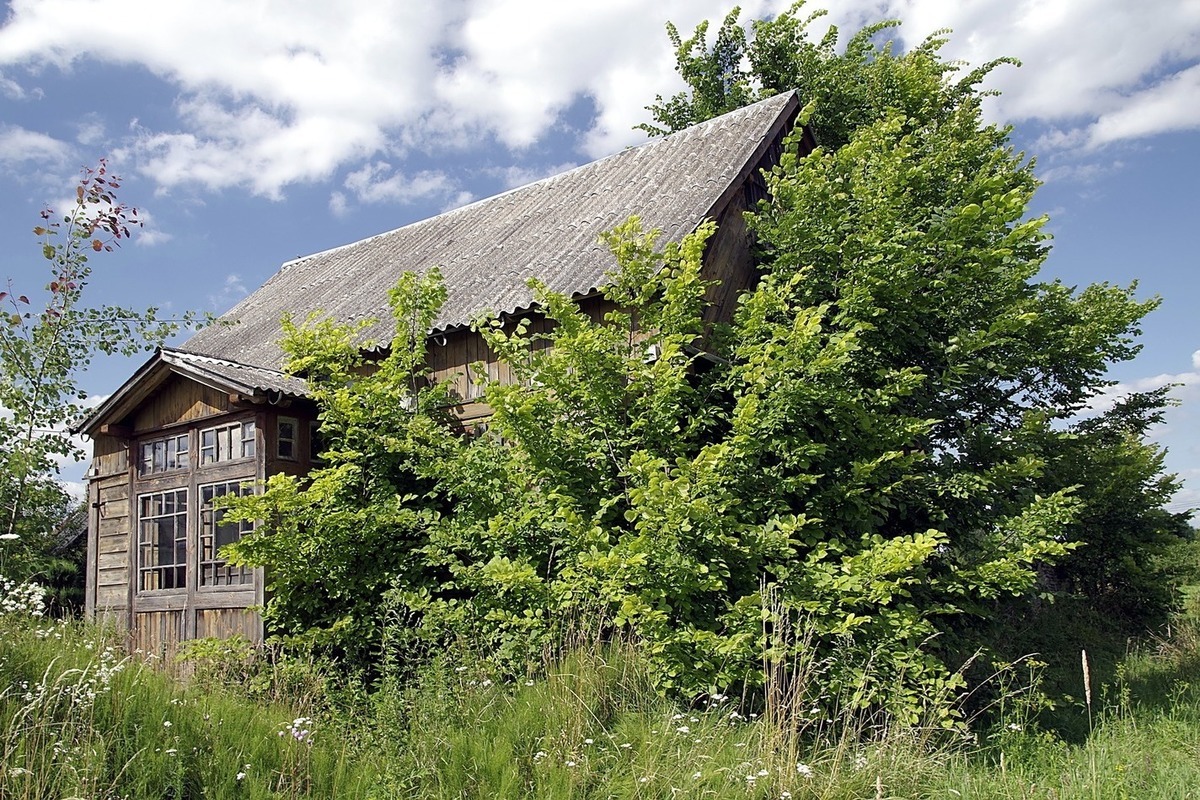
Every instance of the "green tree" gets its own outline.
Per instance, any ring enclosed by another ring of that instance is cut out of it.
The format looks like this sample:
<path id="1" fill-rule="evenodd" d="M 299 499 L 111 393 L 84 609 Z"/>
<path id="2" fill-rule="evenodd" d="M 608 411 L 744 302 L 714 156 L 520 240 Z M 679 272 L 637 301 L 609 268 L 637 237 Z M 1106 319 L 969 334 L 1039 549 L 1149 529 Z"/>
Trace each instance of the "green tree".
<path id="1" fill-rule="evenodd" d="M 1009 129 L 981 124 L 979 82 L 998 65 L 1017 63 L 1003 57 L 966 72 L 938 56 L 947 32 L 939 31 L 915 48 L 899 54 L 884 35 L 899 22 L 879 22 L 852 35 L 839 52 L 836 27 L 817 42 L 809 41 L 807 27 L 824 12 L 802 17 L 803 1 L 779 16 L 740 28 L 737 8 L 727 16 L 711 47 L 703 24 L 686 40 L 668 26 L 687 91 L 648 107 L 660 127 L 642 126 L 650 132 L 667 132 L 778 91 L 798 89 L 820 149 L 806 160 L 790 156 L 772 178 L 773 201 L 753 220 L 771 282 L 791 281 L 793 306 L 830 305 L 836 327 L 867 324 L 866 346 L 850 366 L 863 386 L 880 370 L 913 368 L 923 377 L 906 404 L 913 413 L 935 421 L 921 449 L 934 456 L 942 477 L 910 503 L 965 530 L 985 524 L 998 508 L 995 497 L 977 498 L 969 487 L 1020 487 L 1048 494 L 1073 489 L 1081 514 L 1065 538 L 1078 546 L 1064 566 L 1073 589 L 1106 604 L 1108 611 L 1143 623 L 1160 618 L 1174 603 L 1161 552 L 1180 542 L 1185 520 L 1161 509 L 1179 484 L 1162 471 L 1161 453 L 1143 439 L 1168 402 L 1164 392 L 1142 396 L 1066 433 L 1070 420 L 1104 387 L 1107 364 L 1135 356 L 1139 321 L 1158 301 L 1135 301 L 1132 287 L 1090 286 L 1081 291 L 1037 279 L 1048 252 L 1043 219 L 1027 219 L 1028 203 L 1038 185 L 1032 167 L 1009 143 Z M 726 76 L 722 84 L 702 79 L 716 69 Z"/>
<path id="2" fill-rule="evenodd" d="M 680 126 L 753 97 L 738 48 L 767 47 L 750 64 L 802 64 L 808 85 L 822 88 L 800 120 L 826 126 L 825 146 L 802 158 L 794 141 L 767 180 L 772 199 L 751 215 L 763 273 L 725 330 L 704 331 L 701 261 L 710 226 L 663 248 L 633 220 L 606 237 L 616 265 L 604 295 L 617 308 L 595 323 L 570 299 L 533 284 L 538 306 L 552 324 L 540 334 L 525 319 L 480 321 L 478 328 L 515 377 L 512 383 L 483 382 L 494 413 L 484 434 L 457 439 L 437 416 L 446 399 L 424 381 L 422 336 L 443 297 L 435 278 L 405 277 L 392 298 L 400 334 L 381 370 L 362 380 L 354 329 L 325 323 L 290 328 L 286 346 L 309 377 L 333 437 L 328 466 L 310 479 L 274 478 L 263 496 L 239 500 L 244 515 L 267 523 L 234 548 L 234 557 L 267 568 L 277 589 L 267 613 L 291 634 L 340 637 L 340 648 L 387 647 L 379 607 L 403 616 L 405 634 L 437 643 L 464 637 L 509 666 L 557 641 L 561 619 L 587 620 L 603 635 L 632 630 L 656 666 L 662 687 L 687 694 L 762 683 L 767 671 L 819 677 L 819 702 L 887 709 L 906 722 L 931 712 L 952 720 L 946 701 L 960 680 L 932 641 L 993 613 L 1003 598 L 1028 598 L 1043 567 L 1091 547 L 1092 492 L 1076 487 L 1088 474 L 1063 468 L 1074 442 L 1105 436 L 1069 422 L 1106 383 L 1106 365 L 1135 355 L 1139 321 L 1157 302 L 1135 300 L 1132 287 L 1093 286 L 1080 291 L 1037 277 L 1048 251 L 1043 219 L 1025 213 L 1037 183 L 1030 163 L 1009 145 L 1007 130 L 982 123 L 977 71 L 956 82 L 934 39 L 902 57 L 872 43 L 880 25 L 852 39 L 848 56 L 833 55 L 836 34 L 811 49 L 793 15 L 757 25 L 752 41 L 732 29 L 728 18 L 712 54 L 678 40 L 695 93 L 673 102 Z M 1157 474 L 1153 451 L 1108 450 L 1140 475 Z M 335 614 L 302 598 L 340 592 Z"/>
<path id="3" fill-rule="evenodd" d="M 84 293 L 93 275 L 89 256 L 114 249 L 139 224 L 136 211 L 115 199 L 120 184 L 102 159 L 96 168 L 85 168 L 76 187 L 74 204 L 61 217 L 46 209 L 33 233 L 42 239 L 41 252 L 50 272 L 41 304 L 15 290 L 10 279 L 0 300 L 8 309 L 0 315 L 0 405 L 7 413 L 0 415 L 0 439 L 5 442 L 0 458 L 0 571 L 18 579 L 65 567 L 54 555 L 73 516 L 73 504 L 56 478 L 58 459 L 83 456 L 67 435 L 67 427 L 81 415 L 86 397 L 79 380 L 97 353 L 129 355 L 155 347 L 194 319 L 190 313 L 178 319 L 160 319 L 155 308 L 139 311 L 114 305 L 88 306 Z"/>

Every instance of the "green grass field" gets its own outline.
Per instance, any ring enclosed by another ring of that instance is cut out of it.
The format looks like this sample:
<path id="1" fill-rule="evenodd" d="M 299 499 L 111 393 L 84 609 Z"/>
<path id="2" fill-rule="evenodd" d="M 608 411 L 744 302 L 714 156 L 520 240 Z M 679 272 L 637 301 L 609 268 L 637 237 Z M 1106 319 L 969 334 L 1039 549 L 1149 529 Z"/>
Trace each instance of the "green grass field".
<path id="1" fill-rule="evenodd" d="M 10 613 L 0 617 L 0 798 L 497 798 L 1164 798 L 1200 798 L 1200 636 L 1193 622 L 1117 663 L 1107 684 L 1094 686 L 1089 718 L 1080 663 L 1062 669 L 1080 671 L 1077 699 L 1058 703 L 1058 719 L 1074 718 L 1086 734 L 1073 744 L 1036 722 L 1045 717 L 1045 699 L 1014 679 L 1004 684 L 990 722 L 960 733 L 891 727 L 874 718 L 825 719 L 802 708 L 786 715 L 770 707 L 753 716 L 734 698 L 713 697 L 697 708 L 682 707 L 657 696 L 632 646 L 583 649 L 531 679 L 501 682 L 469 659 L 436 662 L 415 679 L 365 692 L 326 686 L 313 668 L 291 662 L 272 663 L 235 648 L 208 642 L 198 647 L 186 687 L 159 666 L 121 655 L 116 635 L 91 624 L 53 622 Z"/>

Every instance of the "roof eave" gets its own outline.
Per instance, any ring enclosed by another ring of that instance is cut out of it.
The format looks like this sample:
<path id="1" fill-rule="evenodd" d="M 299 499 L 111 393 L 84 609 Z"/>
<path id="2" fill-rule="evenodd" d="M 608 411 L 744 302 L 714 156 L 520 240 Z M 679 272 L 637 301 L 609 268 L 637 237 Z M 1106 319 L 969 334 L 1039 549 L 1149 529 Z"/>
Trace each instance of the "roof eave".
<path id="1" fill-rule="evenodd" d="M 253 397 L 263 395 L 264 391 L 258 387 L 210 374 L 193 367 L 186 362 L 170 356 L 175 352 L 167 348 L 158 348 L 154 354 L 118 389 L 81 421 L 70 429 L 72 433 L 93 436 L 101 426 L 115 419 L 124 418 L 143 402 L 172 375 L 179 375 L 220 392 L 241 394 Z"/>

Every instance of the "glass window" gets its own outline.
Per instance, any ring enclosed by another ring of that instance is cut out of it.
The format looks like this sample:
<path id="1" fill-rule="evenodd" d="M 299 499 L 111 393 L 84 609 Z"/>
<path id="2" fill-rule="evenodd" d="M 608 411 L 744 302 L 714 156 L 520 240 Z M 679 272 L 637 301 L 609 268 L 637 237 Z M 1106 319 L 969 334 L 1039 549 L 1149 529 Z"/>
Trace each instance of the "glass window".
<path id="1" fill-rule="evenodd" d="M 189 437 L 186 433 L 142 443 L 140 447 L 139 475 L 143 476 L 183 469 L 187 469 L 189 465 Z"/>
<path id="2" fill-rule="evenodd" d="M 277 421 L 277 456 L 282 459 L 295 460 L 298 452 L 297 441 L 298 423 L 295 418 L 279 417 Z"/>
<path id="3" fill-rule="evenodd" d="M 187 493 L 186 488 L 143 495 L 139 496 L 138 538 L 139 560 L 139 591 L 149 591 L 184 588 L 186 583 Z"/>
<path id="4" fill-rule="evenodd" d="M 253 419 L 200 431 L 200 460 L 202 465 L 254 457 L 256 451 L 256 434 L 255 423 Z"/>
<path id="5" fill-rule="evenodd" d="M 236 586 L 252 584 L 254 575 L 250 568 L 231 566 L 219 557 L 219 551 L 224 546 L 238 541 L 243 535 L 252 531 L 254 526 L 251 522 L 224 522 L 225 510 L 221 508 L 214 508 L 214 501 L 226 496 L 243 496 L 252 494 L 252 488 L 239 482 L 227 482 L 200 486 L 200 510 L 199 555 L 200 586 Z"/>

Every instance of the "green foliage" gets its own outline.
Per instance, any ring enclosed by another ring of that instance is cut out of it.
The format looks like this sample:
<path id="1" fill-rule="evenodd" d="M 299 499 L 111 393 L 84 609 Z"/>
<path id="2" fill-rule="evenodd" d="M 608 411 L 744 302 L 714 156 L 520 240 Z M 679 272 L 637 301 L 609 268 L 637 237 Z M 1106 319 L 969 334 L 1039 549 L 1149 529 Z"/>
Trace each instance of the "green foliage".
<path id="1" fill-rule="evenodd" d="M 810 48 L 794 11 L 757 27 L 750 45 L 729 16 L 712 53 L 672 32 L 695 88 L 686 114 L 711 114 L 752 98 L 737 71 L 743 49 L 757 46 L 750 63 L 816 89 L 803 120 L 840 119 L 850 127 L 822 138 L 836 143 L 800 158 L 794 142 L 766 180 L 772 199 L 750 216 L 764 278 L 744 294 L 729 326 L 705 329 L 702 258 L 712 225 L 662 247 L 632 219 L 605 238 L 617 265 L 603 294 L 610 310 L 597 323 L 569 297 L 532 285 L 545 327 L 518 316 L 479 321 L 477 329 L 514 377 L 504 384 L 478 374 L 493 414 L 485 429 L 461 438 L 442 415 L 454 399 L 427 379 L 423 341 L 445 296 L 436 273 L 404 277 L 391 297 L 398 332 L 383 361 L 366 363 L 352 328 L 321 321 L 289 328 L 284 345 L 312 384 L 329 447 L 326 466 L 305 480 L 272 478 L 264 495 L 236 501 L 242 515 L 264 523 L 232 550 L 232 558 L 266 569 L 272 583 L 267 618 L 284 635 L 330 646 L 364 668 L 403 664 L 457 640 L 472 642 L 510 675 L 560 640 L 563 620 L 594 620 L 601 639 L 627 632 L 640 642 L 661 689 L 689 696 L 732 686 L 759 693 L 768 679 L 799 687 L 815 673 L 826 689 L 816 703 L 887 712 L 901 723 L 957 724 L 950 699 L 961 685 L 939 640 L 1034 594 L 1040 569 L 1106 541 L 1094 529 L 1104 502 L 1122 502 L 1085 470 L 1099 469 L 1155 509 L 1172 485 L 1126 412 L 1124 446 L 1113 436 L 1121 414 L 1070 428 L 1070 421 L 1104 385 L 1106 364 L 1133 356 L 1139 321 L 1157 302 L 1134 300 L 1133 289 L 1098 285 L 1080 291 L 1036 278 L 1047 253 L 1044 219 L 1025 217 L 1036 182 L 1029 162 L 1009 146 L 1007 130 L 982 124 L 975 85 L 992 64 L 953 84 L 936 39 L 901 57 L 870 44 L 886 24 L 865 30 L 835 57 L 832 38 Z M 1113 587 L 1113 574 L 1091 575 L 1098 553 L 1072 562 L 1079 587 L 1154 606 L 1162 600 Z M 1146 532 L 1131 527 L 1114 539 L 1134 553 L 1150 553 Z M 1143 590 L 1162 573 L 1130 576 Z"/>
<path id="2" fill-rule="evenodd" d="M 832 25 L 820 41 L 809 40 L 808 27 L 828 12 L 821 9 L 803 17 L 804 0 L 800 0 L 775 18 L 751 21 L 749 32 L 739 23 L 740 9 L 735 7 L 725 18 L 711 47 L 707 42 L 708 22 L 700 23 L 692 37 L 683 39 L 674 25 L 667 23 L 668 36 L 676 50 L 677 70 L 690 89 L 648 106 L 656 123 L 636 126 L 653 135 L 674 132 L 756 101 L 794 88 L 814 110 L 809 123 L 820 145 L 832 150 L 846 144 L 856 130 L 879 120 L 889 111 L 919 118 L 948 112 L 979 97 L 975 86 L 997 65 L 1018 63 L 1012 58 L 996 59 L 952 81 L 960 65 L 940 59 L 939 53 L 949 31 L 936 31 L 915 48 L 898 55 L 884 36 L 901 24 L 896 20 L 881 21 L 860 29 L 839 48 L 840 31 Z"/>
<path id="3" fill-rule="evenodd" d="M 1188 798 L 1200 780 L 1195 748 L 1200 741 L 1200 641 L 1193 621 L 1179 620 L 1174 638 L 1126 658 L 1109 687 L 1097 686 L 1097 721 L 1087 741 L 1071 746 L 1037 726 L 1038 682 L 1003 681 L 1001 714 L 979 737 L 948 737 L 927 728 L 873 727 L 872 717 L 852 714 L 787 713 L 787 704 L 818 698 L 826 689 L 814 673 L 809 698 L 769 689 L 760 715 L 748 710 L 740 698 L 713 694 L 688 707 L 665 700 L 654 690 L 654 674 L 634 641 L 588 642 L 596 631 L 579 630 L 529 676 L 506 682 L 472 649 L 450 648 L 422 668 L 415 678 L 381 685 L 367 704 L 344 706 L 329 714 L 241 697 L 237 673 L 222 684 L 218 663 L 240 674 L 251 654 L 238 645 L 202 641 L 192 654 L 215 671 L 184 686 L 147 664 L 118 655 L 116 634 L 85 624 L 46 621 L 18 613 L 0 613 L 0 796 L 11 798 L 74 797 L 156 800 L 187 797 L 290 798 L 314 797 L 413 798 L 756 798 L 925 797 L 1026 798 L 1049 786 L 1057 798 Z M 308 688 L 291 680 L 297 665 L 279 661 L 250 671 L 269 685 Z"/>
<path id="4" fill-rule="evenodd" d="M 286 475 L 271 476 L 263 493 L 236 502 L 233 518 L 262 520 L 270 535 L 247 536 L 226 551 L 233 563 L 272 565 L 266 576 L 271 598 L 264 615 L 268 624 L 297 644 L 305 644 L 361 667 L 373 662 L 381 635 L 379 605 L 383 592 L 397 581 L 413 587 L 438 584 L 440 572 L 428 570 L 421 551 L 439 509 L 437 467 L 462 447 L 446 420 L 448 397 L 445 387 L 427 385 L 423 338 L 445 296 L 436 270 L 423 280 L 408 274 L 392 294 L 397 336 L 387 357 L 368 364 L 354 336 L 360 328 L 338 326 L 325 319 L 302 327 L 285 320 L 285 346 L 291 357 L 289 368 L 308 376 L 311 395 L 321 408 L 324 466 L 302 479 Z"/>
<path id="5" fill-rule="evenodd" d="M 153 348 L 195 319 L 190 313 L 176 319 L 160 319 L 156 308 L 140 311 L 112 305 L 93 307 L 85 304 L 85 290 L 93 275 L 88 254 L 110 251 L 130 235 L 130 227 L 138 225 L 136 210 L 116 201 L 115 192 L 121 186 L 102 160 L 96 169 L 85 169 L 76 188 L 75 204 L 60 218 L 48 210 L 42 212 L 43 223 L 33 230 L 42 240 L 41 252 L 51 273 L 41 305 L 13 289 L 11 279 L 0 300 L 9 310 L 0 314 L 0 409 L 0 439 L 7 443 L 0 454 L 0 570 L 19 577 L 62 569 L 53 552 L 70 523 L 72 503 L 57 480 L 56 459 L 81 456 L 65 429 L 82 415 L 85 395 L 78 381 L 97 353 L 130 355 Z"/>
<path id="6" fill-rule="evenodd" d="M 966 546 L 953 552 L 953 568 L 962 570 L 961 554 L 974 548 L 960 532 L 986 530 L 995 520 L 1024 507 L 1032 493 L 1052 498 L 1075 516 L 1052 521 L 1058 540 L 1075 548 L 1057 573 L 1063 584 L 1128 621 L 1130 632 L 1161 622 L 1193 560 L 1184 519 L 1161 510 L 1178 483 L 1162 473 L 1161 453 L 1143 439 L 1168 402 L 1164 391 L 1133 399 L 1099 420 L 1073 425 L 1072 420 L 1105 385 L 1106 365 L 1135 355 L 1139 322 L 1159 301 L 1134 301 L 1133 289 L 1099 284 L 1080 290 L 1036 279 L 1048 250 L 1042 220 L 1025 217 L 1036 182 L 1032 166 L 1008 144 L 1008 131 L 980 122 L 978 85 L 992 69 L 1012 59 L 998 59 L 959 75 L 960 65 L 940 59 L 944 30 L 901 55 L 883 37 L 898 22 L 877 22 L 852 35 L 838 52 L 839 32 L 833 27 L 819 43 L 808 40 L 808 28 L 823 11 L 802 18 L 799 2 L 784 14 L 740 28 L 737 10 L 728 15 L 711 47 L 703 24 L 688 41 L 668 28 L 688 91 L 649 107 L 664 134 L 762 96 L 796 88 L 807 105 L 803 117 L 822 148 L 804 159 L 789 153 L 769 181 L 773 199 L 753 220 L 770 274 L 760 289 L 774 292 L 782 325 L 801 310 L 823 309 L 832 331 L 851 338 L 857 350 L 847 362 L 854 383 L 866 389 L 906 373 L 910 384 L 900 409 L 931 426 L 907 452 L 925 459 L 894 495 L 895 514 L 925 519 L 930 526 L 953 525 Z M 722 85 L 703 78 L 716 72 L 726 75 Z"/>
<path id="7" fill-rule="evenodd" d="M 1124 398 L 1102 414 L 1073 426 L 1070 436 L 1060 442 L 1052 479 L 1076 484 L 1085 510 L 1067 535 L 1081 545 L 1056 569 L 1056 577 L 1067 583 L 1066 589 L 1088 597 L 1110 613 L 1125 617 L 1129 628 L 1159 629 L 1167 622 L 1167 613 L 1178 608 L 1180 586 L 1196 579 L 1200 561 L 1196 556 L 1195 535 L 1185 514 L 1172 514 L 1163 509 L 1180 486 L 1176 477 L 1163 474 L 1163 449 L 1144 440 L 1150 425 L 1161 423 L 1169 387 Z"/>

